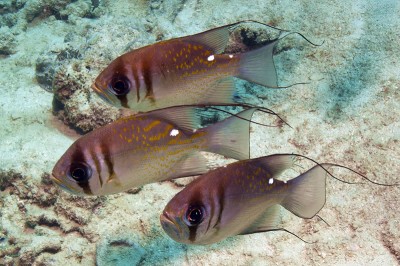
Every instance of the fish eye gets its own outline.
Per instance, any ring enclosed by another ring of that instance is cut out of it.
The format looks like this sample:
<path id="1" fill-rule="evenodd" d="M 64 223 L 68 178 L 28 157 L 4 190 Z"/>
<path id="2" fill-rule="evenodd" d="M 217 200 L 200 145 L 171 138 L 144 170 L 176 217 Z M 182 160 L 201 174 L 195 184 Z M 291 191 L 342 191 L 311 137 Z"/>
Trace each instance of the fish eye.
<path id="1" fill-rule="evenodd" d="M 119 76 L 115 76 L 111 81 L 110 86 L 109 88 L 112 93 L 117 96 L 122 96 L 128 94 L 130 90 L 130 83 L 128 79 L 124 76 L 118 75 Z"/>
<path id="2" fill-rule="evenodd" d="M 85 182 L 90 179 L 90 178 L 92 174 L 92 170 L 90 166 L 84 163 L 79 162 L 77 163 L 72 163 L 68 173 L 69 177 L 73 179 L 78 182 Z"/>
<path id="3" fill-rule="evenodd" d="M 188 226 L 194 226 L 199 224 L 203 221 L 204 217 L 204 208 L 200 206 L 193 206 L 189 208 L 186 213 L 186 222 Z"/>

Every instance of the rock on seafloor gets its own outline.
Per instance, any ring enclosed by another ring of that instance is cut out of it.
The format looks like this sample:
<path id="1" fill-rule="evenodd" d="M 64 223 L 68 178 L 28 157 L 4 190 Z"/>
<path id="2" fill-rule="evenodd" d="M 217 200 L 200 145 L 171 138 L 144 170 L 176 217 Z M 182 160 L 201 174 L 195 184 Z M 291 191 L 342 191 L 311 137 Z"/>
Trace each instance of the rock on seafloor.
<path id="1" fill-rule="evenodd" d="M 176 243 L 163 232 L 159 222 L 159 216 L 167 202 L 192 179 L 152 184 L 115 195 L 99 197 L 78 197 L 62 191 L 50 181 L 49 174 L 58 159 L 78 136 L 116 119 L 122 115 L 120 111 L 102 102 L 90 89 L 91 82 L 111 60 L 128 51 L 161 40 L 188 35 L 242 20 L 253 19 L 281 28 L 300 32 L 316 44 L 324 41 L 322 46 L 315 47 L 293 34 L 278 44 L 275 59 L 280 85 L 308 82 L 285 89 L 268 89 L 240 80 L 234 82 L 242 100 L 269 108 L 280 114 L 292 127 L 263 127 L 253 124 L 251 132 L 251 157 L 286 152 L 301 153 L 322 162 L 335 162 L 355 169 L 379 182 L 392 183 L 399 180 L 400 164 L 400 61 L 400 17 L 400 3 L 396 1 L 332 1 L 328 3 L 311 1 L 254 1 L 248 4 L 242 1 L 180 0 L 169 1 L 41 0 L 6 0 L 0 2 L 0 124 L 0 265 L 273 265 L 400 265 L 400 217 L 397 211 L 400 195 L 399 187 L 388 188 L 371 185 L 351 185 L 328 179 L 326 204 L 319 214 L 330 226 L 317 219 L 303 220 L 284 213 L 286 228 L 314 244 L 307 244 L 288 234 L 276 232 L 234 237 L 210 246 L 189 246 Z M 259 27 L 245 25 L 232 36 L 232 53 L 265 41 L 270 37 Z M 361 181 L 347 171 L 334 171 L 338 177 L 351 181 Z M 221 156 L 205 154 L 210 161 L 220 164 L 229 162 Z M 254 119 L 259 122 L 270 121 L 266 114 L 256 113 Z"/>

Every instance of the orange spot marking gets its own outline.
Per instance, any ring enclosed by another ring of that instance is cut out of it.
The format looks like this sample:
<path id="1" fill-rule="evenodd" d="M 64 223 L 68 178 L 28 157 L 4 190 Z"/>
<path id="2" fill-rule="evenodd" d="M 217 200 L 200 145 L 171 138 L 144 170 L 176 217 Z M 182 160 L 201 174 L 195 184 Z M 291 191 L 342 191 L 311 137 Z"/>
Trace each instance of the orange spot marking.
<path id="1" fill-rule="evenodd" d="M 147 132 L 151 130 L 153 128 L 161 123 L 159 120 L 156 120 L 150 123 L 150 124 L 145 127 L 144 126 L 144 131 Z"/>

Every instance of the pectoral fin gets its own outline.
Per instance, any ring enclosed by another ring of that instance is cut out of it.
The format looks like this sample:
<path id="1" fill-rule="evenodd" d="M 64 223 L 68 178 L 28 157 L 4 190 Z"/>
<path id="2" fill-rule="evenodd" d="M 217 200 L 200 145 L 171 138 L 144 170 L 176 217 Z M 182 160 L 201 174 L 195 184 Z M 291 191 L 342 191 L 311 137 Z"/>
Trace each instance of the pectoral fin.
<path id="1" fill-rule="evenodd" d="M 173 171 L 171 174 L 169 179 L 172 179 L 182 177 L 193 176 L 202 174 L 208 171 L 207 162 L 205 158 L 198 152 L 194 152 L 189 155 L 189 156 L 182 160 L 173 167 Z"/>

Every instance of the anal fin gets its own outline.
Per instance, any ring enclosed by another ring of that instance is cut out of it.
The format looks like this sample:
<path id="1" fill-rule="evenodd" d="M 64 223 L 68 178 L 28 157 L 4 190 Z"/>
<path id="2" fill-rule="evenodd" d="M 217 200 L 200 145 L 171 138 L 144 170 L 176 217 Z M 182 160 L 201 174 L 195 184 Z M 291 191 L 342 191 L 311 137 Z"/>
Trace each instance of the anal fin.
<path id="1" fill-rule="evenodd" d="M 215 82 L 210 86 L 209 87 L 209 91 L 206 96 L 206 101 L 210 103 L 227 104 L 234 103 L 233 98 L 234 92 L 235 90 L 233 77 L 226 77 L 228 78 L 223 78 Z"/>
<path id="2" fill-rule="evenodd" d="M 281 222 L 280 206 L 278 205 L 274 205 L 267 209 L 251 226 L 239 234 L 242 235 L 250 234 L 269 231 L 278 230 L 282 227 L 279 226 Z"/>

